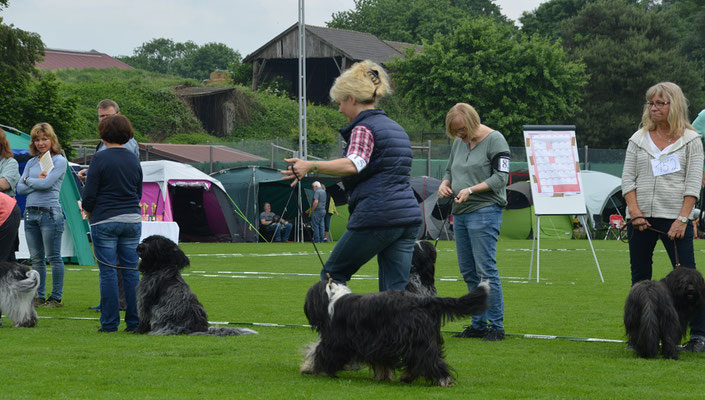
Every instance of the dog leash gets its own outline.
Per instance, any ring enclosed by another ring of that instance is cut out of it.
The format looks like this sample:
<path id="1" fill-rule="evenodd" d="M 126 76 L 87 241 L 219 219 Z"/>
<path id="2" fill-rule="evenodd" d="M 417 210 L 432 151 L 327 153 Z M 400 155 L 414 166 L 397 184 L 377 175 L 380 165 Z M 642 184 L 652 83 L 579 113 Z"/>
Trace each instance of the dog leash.
<path id="1" fill-rule="evenodd" d="M 323 261 L 320 253 L 312 237 L 311 241 L 315 250 L 319 260 L 321 263 L 324 271 L 328 279 L 329 283 L 333 280 Z M 292 172 L 297 180 L 297 184 L 292 189 L 292 196 L 294 191 L 297 187 L 297 186 L 301 185 L 302 180 L 298 175 L 292 165 L 287 166 Z M 303 216 L 301 204 L 299 200 L 298 205 L 298 209 L 299 215 Z"/>
<path id="2" fill-rule="evenodd" d="M 681 266 L 678 254 L 677 245 L 675 239 L 670 239 L 673 243 L 675 260 L 675 264 L 674 268 L 677 268 Z M 634 230 L 634 224 L 633 223 L 635 220 L 642 219 L 646 220 L 646 218 L 642 216 L 632 217 L 631 220 L 625 223 L 623 229 L 627 229 L 627 225 L 631 224 Z M 646 229 L 647 229 L 657 233 L 664 236 L 668 237 L 668 234 L 662 231 L 656 229 L 648 225 Z M 621 241 L 626 243 L 634 236 L 634 231 L 632 233 L 632 237 L 628 237 L 628 235 L 620 235 L 620 237 L 624 237 L 628 240 L 621 239 Z"/>

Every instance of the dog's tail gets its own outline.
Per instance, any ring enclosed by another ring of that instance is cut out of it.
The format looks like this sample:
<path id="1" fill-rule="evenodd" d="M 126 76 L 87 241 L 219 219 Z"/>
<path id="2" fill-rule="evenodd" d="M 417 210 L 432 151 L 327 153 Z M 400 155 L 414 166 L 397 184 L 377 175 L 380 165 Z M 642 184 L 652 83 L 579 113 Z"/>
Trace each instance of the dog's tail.
<path id="1" fill-rule="evenodd" d="M 488 281 L 483 281 L 474 289 L 465 295 L 459 298 L 441 297 L 429 297 L 428 300 L 433 313 L 441 316 L 443 321 L 451 321 L 458 318 L 474 314 L 479 314 L 487 308 L 487 303 L 490 290 Z"/>
<path id="2" fill-rule="evenodd" d="M 222 327 L 218 327 L 210 326 L 207 332 L 195 332 L 190 335 L 220 336 L 234 336 L 252 334 L 258 334 L 258 332 L 248 328 L 240 328 Z"/>
<path id="3" fill-rule="evenodd" d="M 38 288 L 40 284 L 41 279 L 39 274 L 36 270 L 30 269 L 26 274 L 26 278 L 17 282 L 17 286 L 20 291 L 25 292 L 35 292 Z"/>

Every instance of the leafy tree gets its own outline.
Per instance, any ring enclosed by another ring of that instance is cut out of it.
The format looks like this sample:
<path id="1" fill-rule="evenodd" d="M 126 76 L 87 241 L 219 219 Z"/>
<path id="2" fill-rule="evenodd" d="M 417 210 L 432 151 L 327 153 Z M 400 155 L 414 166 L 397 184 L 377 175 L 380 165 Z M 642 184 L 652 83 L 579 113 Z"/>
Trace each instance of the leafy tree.
<path id="1" fill-rule="evenodd" d="M 550 0 L 541 4 L 534 10 L 530 12 L 523 12 L 519 20 L 521 23 L 521 30 L 528 35 L 537 34 L 555 39 L 560 38 L 561 36 L 560 24 L 565 20 L 574 17 L 585 5 L 594 0 Z"/>
<path id="2" fill-rule="evenodd" d="M 222 69 L 226 69 L 231 65 L 241 64 L 241 57 L 238 52 L 221 43 L 208 43 L 185 54 L 183 58 L 175 63 L 173 72 L 180 76 L 200 80 L 207 79 L 212 71 Z"/>
<path id="3" fill-rule="evenodd" d="M 587 5 L 574 17 L 565 21 L 561 26 L 563 42 L 572 58 L 585 63 L 590 74 L 590 81 L 585 91 L 584 101 L 581 106 L 583 110 L 576 118 L 579 132 L 585 132 L 582 142 L 591 146 L 623 148 L 628 138 L 638 127 L 643 109 L 644 95 L 649 86 L 661 81 L 673 81 L 683 89 L 691 104 L 691 115 L 705 105 L 704 86 L 698 65 L 685 57 L 677 48 L 678 39 L 662 11 L 639 6 L 625 0 L 598 0 Z"/>
<path id="4" fill-rule="evenodd" d="M 136 68 L 143 69 L 149 71 L 163 73 L 163 74 L 172 73 L 175 63 L 182 59 L 199 47 L 191 40 L 184 43 L 178 43 L 166 38 L 157 38 L 143 44 L 135 50 L 133 56 L 119 57 L 122 61 Z"/>
<path id="5" fill-rule="evenodd" d="M 469 17 L 486 16 L 492 17 L 502 21 L 509 21 L 502 15 L 498 6 L 494 4 L 492 0 L 355 0 L 355 9 L 334 13 L 331 21 L 327 23 L 328 27 L 341 29 L 345 29 L 370 33 L 382 39 L 412 43 L 420 43 L 424 40 L 430 41 L 436 33 L 447 34 L 464 19 Z"/>
<path id="6" fill-rule="evenodd" d="M 659 8 L 664 10 L 663 18 L 669 21 L 669 26 L 671 26 L 676 30 L 682 53 L 691 59 L 699 62 L 701 66 L 700 69 L 704 72 L 700 75 L 705 79 L 705 28 L 705 0 L 663 0 Z"/>
<path id="7" fill-rule="evenodd" d="M 24 131 L 29 131 L 33 125 L 39 122 L 49 122 L 54 128 L 61 144 L 66 150 L 70 152 L 69 137 L 74 126 L 75 116 L 75 104 L 72 98 L 59 96 L 60 84 L 53 73 L 40 74 L 34 64 L 41 59 L 44 53 L 44 44 L 38 34 L 17 29 L 12 25 L 4 25 L 0 17 L 0 123 L 13 126 Z M 8 0 L 0 0 L 0 10 L 8 5 Z"/>
<path id="8" fill-rule="evenodd" d="M 236 51 L 221 43 L 210 43 L 200 46 L 191 41 L 181 43 L 165 38 L 157 38 L 143 44 L 135 50 L 132 56 L 117 57 L 122 61 L 134 67 L 148 71 L 174 75 L 200 80 L 208 79 L 210 72 L 217 70 L 238 68 L 241 63 L 241 55 Z"/>
<path id="9" fill-rule="evenodd" d="M 527 37 L 509 26 L 486 18 L 465 21 L 450 35 L 437 35 L 433 44 L 424 44 L 424 53 L 416 54 L 409 50 L 405 59 L 400 59 L 391 64 L 395 86 L 406 102 L 412 105 L 437 126 L 443 126 L 447 110 L 456 102 L 468 102 L 476 108 L 484 122 L 505 134 L 511 144 L 518 145 L 522 140 L 522 124 L 551 124 L 568 122 L 579 110 L 578 103 L 581 97 L 581 91 L 587 80 L 582 64 L 568 61 L 566 55 L 560 46 L 538 36 Z"/>

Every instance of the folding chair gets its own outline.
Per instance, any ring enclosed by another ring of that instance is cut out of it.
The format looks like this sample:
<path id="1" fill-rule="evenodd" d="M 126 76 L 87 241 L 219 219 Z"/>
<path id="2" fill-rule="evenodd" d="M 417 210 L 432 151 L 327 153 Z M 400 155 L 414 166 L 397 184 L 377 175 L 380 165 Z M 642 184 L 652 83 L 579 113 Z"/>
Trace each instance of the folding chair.
<path id="1" fill-rule="evenodd" d="M 624 220 L 622 216 L 618 214 L 612 214 L 609 218 L 609 225 L 605 237 L 605 241 L 612 235 L 614 239 L 619 240 L 621 239 L 621 231 L 624 225 Z"/>

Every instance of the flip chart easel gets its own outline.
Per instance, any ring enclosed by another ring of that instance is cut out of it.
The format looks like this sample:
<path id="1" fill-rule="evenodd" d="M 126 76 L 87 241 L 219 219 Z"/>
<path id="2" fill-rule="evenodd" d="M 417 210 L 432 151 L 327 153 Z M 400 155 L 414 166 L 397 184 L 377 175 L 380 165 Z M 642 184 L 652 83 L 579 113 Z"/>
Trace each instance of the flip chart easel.
<path id="1" fill-rule="evenodd" d="M 583 226 L 587 226 L 585 197 L 582 191 L 582 185 L 575 133 L 575 126 L 551 125 L 525 125 L 523 128 L 528 167 L 536 221 L 536 229 L 532 241 L 531 259 L 529 275 L 530 280 L 532 274 L 535 248 L 537 268 L 536 283 L 540 281 L 540 217 L 544 215 L 577 215 Z M 594 249 L 591 239 L 587 234 L 588 239 L 601 281 L 605 282 Z"/>

